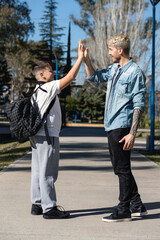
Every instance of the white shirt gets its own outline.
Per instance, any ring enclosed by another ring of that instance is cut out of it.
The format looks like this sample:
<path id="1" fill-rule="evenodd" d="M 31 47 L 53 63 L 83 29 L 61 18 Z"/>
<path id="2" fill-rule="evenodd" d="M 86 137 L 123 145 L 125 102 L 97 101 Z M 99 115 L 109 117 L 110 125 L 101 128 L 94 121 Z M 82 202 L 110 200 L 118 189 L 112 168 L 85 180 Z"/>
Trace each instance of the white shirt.
<path id="1" fill-rule="evenodd" d="M 32 96 L 31 100 L 33 104 L 33 105 L 37 106 L 41 117 L 43 117 L 44 114 L 46 110 L 50 103 L 54 98 L 56 95 L 56 100 L 49 113 L 47 116 L 47 124 L 49 135 L 52 136 L 59 137 L 59 133 L 61 128 L 61 110 L 59 100 L 57 95 L 60 93 L 60 80 L 55 80 L 57 81 L 53 81 L 45 83 L 46 84 L 41 85 L 41 88 L 45 90 L 46 91 L 44 91 L 39 88 Z M 36 135 L 44 136 L 46 135 L 45 133 L 44 126 L 42 126 L 42 128 L 38 131 Z M 37 85 L 35 89 L 36 90 L 39 86 Z"/>

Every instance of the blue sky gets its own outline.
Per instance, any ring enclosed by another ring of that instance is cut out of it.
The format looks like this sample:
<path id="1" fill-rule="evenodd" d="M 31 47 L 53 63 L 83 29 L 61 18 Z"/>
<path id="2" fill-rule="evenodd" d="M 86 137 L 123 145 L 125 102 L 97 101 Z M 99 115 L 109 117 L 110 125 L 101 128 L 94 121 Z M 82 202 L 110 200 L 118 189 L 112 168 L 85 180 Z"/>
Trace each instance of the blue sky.
<path id="1" fill-rule="evenodd" d="M 78 3 L 74 0 L 57 0 L 57 7 L 56 11 L 57 15 L 57 23 L 59 27 L 64 27 L 64 32 L 63 30 L 64 35 L 62 38 L 62 43 L 67 46 L 68 28 L 70 19 L 70 15 L 73 14 L 78 18 L 80 15 L 80 7 Z M 31 8 L 31 19 L 34 23 L 35 27 L 35 32 L 33 36 L 30 36 L 30 39 L 32 39 L 35 41 L 37 41 L 41 39 L 39 29 L 39 22 L 40 22 L 45 10 L 44 5 L 45 0 L 19 0 L 22 2 L 26 1 L 28 4 L 30 10 Z M 75 49 L 78 45 L 78 42 L 81 38 L 82 40 L 87 37 L 85 33 L 79 27 L 75 25 L 71 22 L 71 49 Z M 160 2 L 159 2 L 156 7 L 156 20 L 160 22 Z M 152 17 L 152 6 L 150 2 L 149 5 L 146 15 Z M 83 71 L 84 73 L 84 69 L 81 68 L 81 73 L 82 77 L 83 78 L 84 78 L 84 74 L 82 74 Z M 70 54 L 72 57 L 78 55 L 74 52 Z"/>
<path id="2" fill-rule="evenodd" d="M 68 30 L 70 18 L 70 15 L 73 14 L 77 17 L 81 16 L 80 15 L 80 8 L 78 3 L 74 0 L 57 0 L 57 7 L 56 11 L 57 15 L 56 21 L 57 19 L 57 25 L 60 27 L 64 27 L 64 36 L 62 36 L 61 42 L 65 45 L 67 45 L 68 35 Z M 22 2 L 26 1 L 28 4 L 30 10 L 31 8 L 31 19 L 34 23 L 35 27 L 35 32 L 33 36 L 30 36 L 30 39 L 32 39 L 35 41 L 41 40 L 39 28 L 39 23 L 44 13 L 44 4 L 45 0 L 19 0 Z M 71 22 L 71 49 L 74 49 L 78 47 L 78 42 L 81 38 L 82 40 L 86 38 L 86 34 L 79 27 L 75 25 Z M 84 65 L 80 70 L 77 76 L 76 81 L 77 84 L 83 84 L 85 77 L 86 73 L 85 72 Z M 71 52 L 71 57 L 76 57 L 78 53 L 74 52 Z M 74 63 L 72 60 L 72 64 Z"/>
<path id="3" fill-rule="evenodd" d="M 77 17 L 81 16 L 80 15 L 80 7 L 78 3 L 74 0 L 57 0 L 57 7 L 56 11 L 57 15 L 57 24 L 61 27 L 65 27 L 64 31 L 63 31 L 65 35 L 62 38 L 62 40 L 63 44 L 67 44 L 68 27 L 70 18 L 70 15 L 73 14 Z M 25 0 L 28 3 L 28 5 L 31 10 L 31 18 L 35 25 L 35 34 L 32 36 L 30 38 L 36 41 L 40 40 L 40 36 L 39 27 L 38 23 L 39 23 L 43 15 L 44 8 L 44 4 L 45 0 Z M 83 39 L 87 36 L 86 35 L 79 27 L 75 25 L 71 22 L 71 48 L 76 48 L 78 44 L 79 39 Z M 160 2 L 156 7 L 156 19 L 160 21 Z M 150 2 L 149 7 L 147 13 L 148 16 L 152 16 L 152 6 Z M 20 0 L 22 3 L 24 0 Z"/>
<path id="4" fill-rule="evenodd" d="M 64 29 L 63 33 L 66 34 L 62 37 L 62 41 L 64 45 L 67 45 L 68 29 L 70 19 L 70 15 L 74 13 L 76 17 L 77 16 L 80 16 L 80 11 L 79 4 L 74 0 L 57 0 L 57 7 L 56 11 L 57 15 L 56 19 L 59 27 L 64 27 Z M 44 13 L 44 4 L 45 0 L 25 0 L 28 4 L 28 5 L 31 10 L 31 15 L 30 13 L 31 18 L 35 25 L 35 34 L 29 38 L 35 41 L 41 40 L 40 39 L 39 24 Z M 77 48 L 79 39 L 84 39 L 86 36 L 84 32 L 77 26 L 75 26 L 71 21 L 71 48 Z M 24 0 L 19 0 L 22 1 Z"/>

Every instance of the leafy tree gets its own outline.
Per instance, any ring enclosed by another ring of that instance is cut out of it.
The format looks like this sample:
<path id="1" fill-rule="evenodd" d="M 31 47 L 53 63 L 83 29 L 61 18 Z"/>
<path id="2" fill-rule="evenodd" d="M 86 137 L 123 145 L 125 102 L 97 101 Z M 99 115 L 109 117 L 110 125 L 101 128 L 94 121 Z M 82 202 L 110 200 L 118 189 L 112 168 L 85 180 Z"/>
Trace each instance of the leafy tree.
<path id="1" fill-rule="evenodd" d="M 1 40 L 0 43 L 0 105 L 3 105 L 6 100 L 8 99 L 9 90 L 10 86 L 11 75 L 9 73 L 8 67 L 5 57 L 5 50 L 3 46 L 5 45 L 3 44 Z M 4 100 L 5 98 L 5 101 Z"/>
<path id="2" fill-rule="evenodd" d="M 73 22 L 85 31 L 88 37 L 88 38 L 84 40 L 84 44 L 90 49 L 89 54 L 94 68 L 103 69 L 110 65 L 112 62 L 108 54 L 107 47 L 107 39 L 116 34 L 122 33 L 127 33 L 131 40 L 131 51 L 130 53 L 134 60 L 139 63 L 146 75 L 150 75 L 151 69 L 151 49 L 152 27 L 152 17 L 146 17 L 145 13 L 150 1 L 142 0 L 120 0 L 122 1 L 114 0 L 91 0 L 87 1 L 81 0 L 76 0 L 79 4 L 81 8 L 81 15 L 78 20 L 76 16 L 72 15 L 71 18 Z M 159 46 L 160 37 L 157 36 L 156 53 L 156 69 L 157 75 L 160 70 L 160 44 Z M 160 27 L 156 22 L 156 30 Z M 105 83 L 101 87 L 105 89 Z M 99 85 L 94 84 L 94 87 L 98 87 Z M 91 87 L 90 89 L 90 95 L 92 92 Z"/>
<path id="3" fill-rule="evenodd" d="M 19 0 L 1 0 L 0 7 L 0 32 L 1 40 L 2 38 L 6 40 L 7 47 L 9 46 L 8 45 L 12 47 L 16 45 L 16 44 L 19 40 L 23 40 L 24 41 L 28 39 L 29 34 L 34 32 L 34 26 L 30 19 L 30 11 L 26 2 L 24 2 L 20 3 Z"/>
<path id="4" fill-rule="evenodd" d="M 64 89 L 62 91 L 60 95 L 60 99 L 62 112 L 62 125 L 65 126 L 67 116 L 69 119 L 69 114 L 73 114 L 73 111 L 69 112 L 68 117 L 66 113 L 68 113 L 68 108 L 66 112 L 66 104 L 68 101 L 68 97 L 66 100 L 66 96 L 72 95 L 71 94 L 71 87 L 70 85 L 68 86 Z M 71 67 L 71 59 L 70 52 L 71 36 L 71 29 L 70 22 L 69 22 L 68 39 L 67 50 L 67 54 L 66 65 L 63 67 L 62 68 L 63 75 L 65 75 L 70 71 Z"/>
<path id="5" fill-rule="evenodd" d="M 14 67 L 16 64 L 17 57 L 16 59 L 15 54 L 16 53 L 20 52 L 19 51 L 20 46 L 27 40 L 30 33 L 33 33 L 34 29 L 34 26 L 30 19 L 30 11 L 26 2 L 20 3 L 19 0 L 1 0 L 0 5 L 0 50 L 2 49 L 0 57 L 0 63 L 1 67 L 0 72 L 1 72 L 0 77 L 1 89 L 5 88 L 6 84 L 8 84 L 10 80 L 10 74 L 12 75 L 11 89 L 15 88 L 18 89 L 19 85 L 14 81 L 12 80 L 16 77 L 20 77 L 15 75 Z M 22 65 L 22 63 L 18 65 L 19 71 L 23 72 L 26 66 Z M 9 75 L 8 70 L 11 70 Z"/>
<path id="6" fill-rule="evenodd" d="M 64 29 L 62 27 L 58 27 L 57 23 L 56 22 L 56 14 L 57 2 L 53 0 L 45 0 L 45 8 L 44 15 L 42 19 L 42 22 L 39 24 L 41 33 L 42 40 L 46 42 L 47 44 L 46 53 L 46 57 L 53 67 L 55 70 L 55 63 L 56 57 L 59 61 L 60 60 L 62 55 L 63 55 L 62 47 L 60 43 L 61 36 L 64 35 L 60 32 Z"/>
<path id="7" fill-rule="evenodd" d="M 90 54 L 93 64 L 95 68 L 104 68 L 110 64 L 111 64 L 107 49 L 107 39 L 113 35 L 123 32 L 128 34 L 131 40 L 131 56 L 136 60 L 140 59 L 143 63 L 144 71 L 146 72 L 148 65 L 150 59 L 146 57 L 146 53 L 149 47 L 152 35 L 152 17 L 144 18 L 144 14 L 147 7 L 149 3 L 144 0 L 124 0 L 120 1 L 114 0 L 91 0 L 87 1 L 79 0 L 75 0 L 80 4 L 81 10 L 81 16 L 79 20 L 72 14 L 72 19 L 74 23 L 84 30 L 88 34 L 88 39 L 86 39 L 86 43 L 91 50 Z"/>
<path id="8" fill-rule="evenodd" d="M 70 54 L 71 48 L 71 24 L 69 21 L 68 39 L 67 48 L 67 58 L 66 65 L 64 70 L 64 74 L 65 72 L 67 74 L 71 68 L 71 58 Z"/>
<path id="9" fill-rule="evenodd" d="M 31 75 L 31 71 L 33 64 L 33 63 L 37 61 L 36 55 L 33 55 L 31 50 L 36 48 L 37 47 L 37 43 L 36 43 L 32 41 L 28 42 L 24 42 L 20 44 L 17 44 L 16 48 L 10 49 L 8 49 L 6 58 L 9 66 L 12 73 L 11 88 L 11 92 L 10 99 L 14 99 L 16 95 L 16 99 L 23 92 L 28 92 L 32 88 L 35 86 L 35 78 Z"/>
<path id="10" fill-rule="evenodd" d="M 77 102 L 78 102 L 77 98 L 76 98 L 73 96 L 68 95 L 67 97 L 66 95 L 66 116 L 65 116 L 68 120 L 73 119 L 75 113 L 78 107 Z"/>
<path id="11" fill-rule="evenodd" d="M 68 38 L 67 49 L 67 54 L 66 65 L 64 66 L 63 73 L 65 75 L 69 72 L 72 66 L 71 65 L 71 57 L 70 53 L 71 49 L 71 23 L 69 22 Z M 68 86 L 64 89 L 63 90 L 61 95 L 64 99 L 67 95 L 71 95 L 71 87 L 70 85 Z"/>
<path id="12" fill-rule="evenodd" d="M 78 92 L 77 105 L 77 109 L 83 113 L 89 121 L 91 123 L 93 119 L 99 120 L 103 120 L 105 101 L 105 92 L 101 90 L 98 90 L 97 92 L 97 88 L 92 87 L 92 89 L 90 89 L 90 83 L 87 81 L 86 81 L 83 86 Z"/>

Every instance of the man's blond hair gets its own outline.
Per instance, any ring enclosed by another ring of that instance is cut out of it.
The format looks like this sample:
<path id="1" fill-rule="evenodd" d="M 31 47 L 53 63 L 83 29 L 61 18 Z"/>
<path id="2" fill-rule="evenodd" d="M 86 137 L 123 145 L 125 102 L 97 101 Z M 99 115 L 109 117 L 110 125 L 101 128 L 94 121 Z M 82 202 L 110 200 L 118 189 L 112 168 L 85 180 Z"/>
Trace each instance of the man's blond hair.
<path id="1" fill-rule="evenodd" d="M 129 37 L 125 34 L 120 34 L 118 35 L 112 36 L 107 42 L 108 45 L 113 45 L 117 48 L 122 48 L 125 54 L 129 55 L 130 47 L 130 41 Z"/>

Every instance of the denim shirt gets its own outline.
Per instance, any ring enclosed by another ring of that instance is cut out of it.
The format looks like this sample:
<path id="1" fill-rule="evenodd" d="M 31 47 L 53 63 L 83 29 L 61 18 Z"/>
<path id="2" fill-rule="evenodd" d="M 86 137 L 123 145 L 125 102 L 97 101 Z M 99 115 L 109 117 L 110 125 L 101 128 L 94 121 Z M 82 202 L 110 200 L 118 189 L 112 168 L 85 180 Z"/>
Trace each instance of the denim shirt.
<path id="1" fill-rule="evenodd" d="M 122 67 L 119 67 L 118 62 L 100 71 L 96 70 L 95 72 L 88 80 L 95 82 L 102 82 L 107 81 L 107 87 L 105 107 L 104 120 L 104 126 L 106 131 L 115 130 L 113 129 L 131 127 L 132 121 L 133 112 L 135 108 L 139 108 L 143 113 L 145 102 L 145 90 L 146 92 L 145 81 L 146 79 L 142 71 L 138 65 L 131 60 Z"/>

